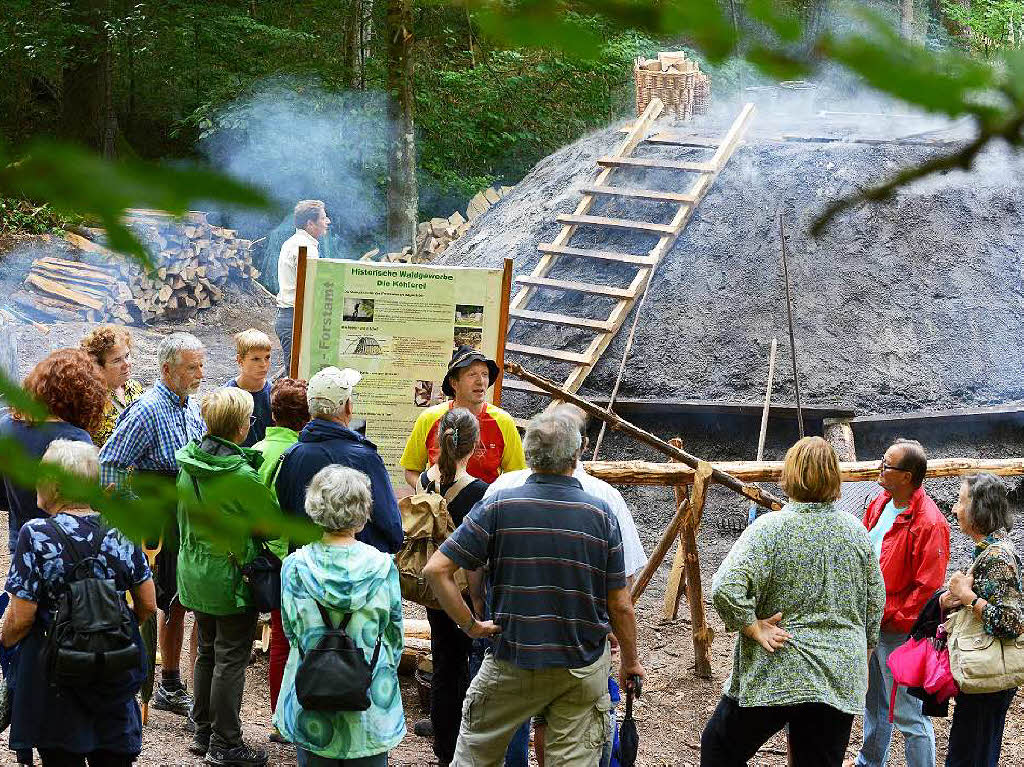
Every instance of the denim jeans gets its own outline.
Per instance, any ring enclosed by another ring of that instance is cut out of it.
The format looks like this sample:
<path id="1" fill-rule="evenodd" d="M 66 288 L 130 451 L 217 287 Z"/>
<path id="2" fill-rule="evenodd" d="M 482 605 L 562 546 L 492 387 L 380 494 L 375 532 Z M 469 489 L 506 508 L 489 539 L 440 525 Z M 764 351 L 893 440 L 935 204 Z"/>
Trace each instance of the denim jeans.
<path id="1" fill-rule="evenodd" d="M 526 720 L 514 734 L 506 750 L 504 767 L 529 767 L 530 720 Z M 474 639 L 469 661 L 470 679 L 474 678 L 479 670 L 486 652 L 491 646 L 490 639 Z"/>
<path id="2" fill-rule="evenodd" d="M 857 767 L 882 767 L 887 763 L 893 725 L 888 718 L 889 703 L 893 680 L 887 665 L 888 656 L 907 640 L 907 635 L 884 632 L 880 633 L 879 643 L 869 662 L 869 680 L 864 717 L 864 741 L 856 762 Z M 929 717 L 923 714 L 921 701 L 910 695 L 905 687 L 899 687 L 897 694 L 893 720 L 905 739 L 905 764 L 909 767 L 933 767 L 936 762 L 936 751 L 934 731 Z"/>
<path id="3" fill-rule="evenodd" d="M 947 767 L 998 767 L 1006 715 L 1017 688 L 992 693 L 970 694 L 962 693 L 956 697 L 945 765 Z"/>
<path id="4" fill-rule="evenodd" d="M 290 365 L 292 342 L 292 335 L 294 308 L 284 308 L 278 307 L 278 311 L 275 323 L 275 331 L 278 337 L 282 347 L 283 361 L 286 376 L 290 375 Z"/>

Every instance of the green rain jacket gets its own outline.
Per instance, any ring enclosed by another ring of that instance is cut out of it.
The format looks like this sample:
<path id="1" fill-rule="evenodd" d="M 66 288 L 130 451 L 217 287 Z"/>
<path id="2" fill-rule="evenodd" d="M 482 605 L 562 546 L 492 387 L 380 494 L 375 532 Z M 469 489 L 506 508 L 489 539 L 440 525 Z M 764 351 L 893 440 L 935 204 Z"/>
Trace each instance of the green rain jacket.
<path id="1" fill-rule="evenodd" d="M 176 456 L 180 469 L 177 481 L 180 542 L 177 581 L 180 602 L 184 607 L 212 615 L 229 615 L 239 613 L 251 608 L 251 597 L 239 568 L 256 557 L 256 549 L 246 520 L 258 519 L 279 511 L 276 497 L 260 480 L 257 471 L 263 460 L 258 452 L 215 437 L 207 436 L 202 441 L 194 440 L 177 451 Z M 240 529 L 219 529 L 216 541 L 208 530 L 197 524 L 199 502 L 196 491 L 196 485 L 208 514 L 223 514 Z"/>
<path id="2" fill-rule="evenodd" d="M 277 498 L 273 483 L 274 475 L 284 452 L 298 441 L 299 433 L 287 427 L 271 426 L 266 429 L 265 439 L 253 445 L 252 449 L 258 451 L 263 456 L 263 462 L 257 471 L 261 480 Z M 269 548 L 282 560 L 288 555 L 288 541 L 285 537 L 268 541 Z"/>

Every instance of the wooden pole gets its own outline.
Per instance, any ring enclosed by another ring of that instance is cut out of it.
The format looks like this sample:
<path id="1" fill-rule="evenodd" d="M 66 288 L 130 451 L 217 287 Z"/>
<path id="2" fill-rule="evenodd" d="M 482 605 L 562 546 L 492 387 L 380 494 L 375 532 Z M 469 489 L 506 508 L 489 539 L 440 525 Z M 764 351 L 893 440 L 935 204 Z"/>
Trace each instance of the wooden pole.
<path id="1" fill-rule="evenodd" d="M 768 379 L 762 415 L 756 457 L 756 461 L 762 461 L 772 393 L 777 349 L 777 338 L 773 337 L 771 342 Z M 752 524 L 756 518 L 756 505 L 751 502 L 748 513 L 748 524 Z"/>
<path id="2" fill-rule="evenodd" d="M 791 351 L 791 357 L 794 380 L 795 395 L 798 423 L 798 433 L 801 440 L 805 435 L 804 424 L 800 396 L 800 389 L 792 311 L 792 303 L 788 270 L 788 264 L 783 215 L 780 211 L 779 217 L 780 235 L 786 297 L 786 302 Z"/>
<path id="3" fill-rule="evenodd" d="M 592 475 L 612 484 L 665 486 L 693 484 L 695 470 L 683 464 L 636 461 L 598 461 L 584 463 L 585 469 Z M 929 460 L 926 478 L 955 477 L 982 472 L 987 472 L 1002 476 L 1024 476 L 1024 458 L 995 459 L 946 458 Z M 776 482 L 780 480 L 783 461 L 736 461 L 712 463 L 716 471 L 726 472 L 738 481 L 753 482 Z M 869 481 L 877 478 L 880 460 L 868 461 L 840 462 L 841 481 Z"/>
<path id="4" fill-rule="evenodd" d="M 506 362 L 504 366 L 505 370 L 530 383 L 548 392 L 556 399 L 560 399 L 575 405 L 594 417 L 607 422 L 613 429 L 617 429 L 677 460 L 692 469 L 696 469 L 701 460 L 681 449 L 676 448 L 652 434 L 626 421 L 613 412 L 608 412 L 588 401 L 562 389 L 549 380 L 525 370 L 522 366 L 515 363 Z M 713 467 L 712 476 L 714 481 L 767 508 L 778 510 L 784 505 L 782 501 L 758 487 L 743 483 L 721 470 Z"/>
<path id="5" fill-rule="evenodd" d="M 677 539 L 683 518 L 687 515 L 688 500 L 684 494 L 676 496 L 677 500 L 676 513 L 664 531 L 641 574 L 634 581 L 631 596 L 634 604 L 638 601 L 653 578 L 654 574 L 660 566 L 672 545 Z"/>
<path id="6" fill-rule="evenodd" d="M 499 371 L 498 377 L 494 385 L 493 404 L 499 407 L 501 397 L 503 374 L 504 353 L 509 320 L 509 307 L 512 281 L 513 263 L 512 259 L 506 258 L 504 262 L 500 301 L 500 311 L 496 354 L 495 358 Z"/>
<path id="7" fill-rule="evenodd" d="M 692 586 L 689 582 L 694 574 L 688 563 L 691 556 L 696 556 L 695 543 L 696 532 L 706 499 L 711 467 L 709 463 L 702 461 L 696 473 L 695 480 L 688 504 L 689 512 L 681 521 L 679 528 L 679 540 L 676 553 L 666 589 L 663 615 L 666 620 L 673 620 L 677 617 L 680 598 L 684 588 L 689 599 Z M 686 486 L 675 486 L 677 493 L 686 494 Z M 699 569 L 696 575 L 698 580 L 697 589 L 700 590 L 699 577 Z"/>
<path id="8" fill-rule="evenodd" d="M 307 260 L 307 246 L 299 246 L 298 253 L 296 277 L 296 288 L 292 332 L 291 358 L 289 362 L 289 377 L 294 378 L 299 378 L 299 367 L 301 340 L 302 336 Z"/>

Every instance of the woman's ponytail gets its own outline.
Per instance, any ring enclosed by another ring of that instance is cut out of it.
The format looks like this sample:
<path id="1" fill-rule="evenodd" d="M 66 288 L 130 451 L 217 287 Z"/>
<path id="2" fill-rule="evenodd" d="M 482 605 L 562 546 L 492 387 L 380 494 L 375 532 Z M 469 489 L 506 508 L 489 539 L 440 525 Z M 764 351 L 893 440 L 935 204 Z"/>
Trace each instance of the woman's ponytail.
<path id="1" fill-rule="evenodd" d="M 440 474 L 440 484 L 444 486 L 454 482 L 458 462 L 474 452 L 479 441 L 479 424 L 477 418 L 469 410 L 462 408 L 453 408 L 443 415 L 438 425 L 437 439 L 439 448 L 437 463 Z"/>

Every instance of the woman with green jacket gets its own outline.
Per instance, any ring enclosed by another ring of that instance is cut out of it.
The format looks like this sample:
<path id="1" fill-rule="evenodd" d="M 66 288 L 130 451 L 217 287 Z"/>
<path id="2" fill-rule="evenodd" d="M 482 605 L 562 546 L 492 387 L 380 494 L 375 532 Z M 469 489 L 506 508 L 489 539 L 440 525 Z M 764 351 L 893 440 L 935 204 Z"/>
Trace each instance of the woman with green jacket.
<path id="1" fill-rule="evenodd" d="M 240 569 L 257 555 L 250 530 L 279 509 L 274 493 L 261 482 L 257 471 L 263 459 L 258 452 L 239 446 L 248 433 L 254 403 L 249 392 L 233 387 L 218 390 L 204 397 L 201 410 L 209 432 L 201 439 L 188 443 L 176 453 L 180 471 L 177 482 L 180 541 L 177 581 L 181 605 L 193 611 L 198 629 L 199 646 L 194 671 L 194 703 L 192 713 L 197 728 L 189 752 L 206 757 L 209 764 L 237 767 L 266 764 L 267 752 L 243 743 L 240 718 L 242 694 L 258 616 Z"/>

